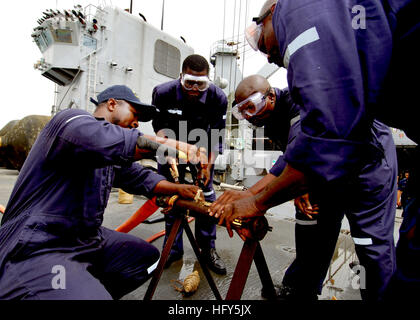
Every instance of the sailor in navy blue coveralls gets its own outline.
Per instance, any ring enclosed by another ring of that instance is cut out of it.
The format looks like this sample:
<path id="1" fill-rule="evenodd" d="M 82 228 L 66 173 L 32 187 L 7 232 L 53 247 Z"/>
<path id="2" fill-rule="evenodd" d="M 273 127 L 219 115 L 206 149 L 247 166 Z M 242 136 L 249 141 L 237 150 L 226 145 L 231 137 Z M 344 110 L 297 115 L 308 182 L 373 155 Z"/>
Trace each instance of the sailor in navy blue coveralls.
<path id="1" fill-rule="evenodd" d="M 153 91 L 152 104 L 160 111 L 153 120 L 153 126 L 156 133 L 160 132 L 174 139 L 200 145 L 216 155 L 223 152 L 223 140 L 219 141 L 218 135 L 225 127 L 225 117 L 227 106 L 227 98 L 223 91 L 211 83 L 206 90 L 199 92 L 195 99 L 191 99 L 181 83 L 182 76 L 190 73 L 208 75 L 208 64 L 203 57 L 195 55 L 186 58 L 183 65 L 183 72 L 181 78 L 156 86 Z M 221 264 L 217 266 L 209 260 L 209 266 L 214 272 L 225 274 L 226 270 L 215 249 L 216 225 L 197 216 L 195 224 L 195 233 L 198 244 L 208 258 L 213 261 L 218 260 Z M 173 261 L 181 258 L 184 252 L 183 248 L 182 229 L 178 233 L 171 251 L 168 265 Z M 216 199 L 213 183 L 214 168 L 212 164 L 208 183 L 203 188 L 205 200 L 211 202 Z M 166 225 L 165 244 L 175 217 L 167 213 L 165 217 Z M 168 165 L 158 164 L 158 172 L 170 180 L 171 178 Z M 207 71 L 196 66 L 190 62 L 190 58 L 197 59 L 207 66 Z M 180 163 L 179 168 L 180 182 L 184 181 L 186 166 Z M 197 138 L 194 132 L 198 133 L 197 128 L 204 136 Z M 189 166 L 193 176 L 196 166 Z M 212 137 L 212 132 L 216 133 L 217 139 Z"/>
<path id="2" fill-rule="evenodd" d="M 418 49 L 413 49 L 420 38 L 420 16 L 419 3 L 412 0 L 392 0 L 384 1 L 374 0 L 339 2 L 300 0 L 302 1 L 279 1 L 273 13 L 273 28 L 278 42 L 280 55 L 284 59 L 280 62 L 288 69 L 288 79 L 294 100 L 303 106 L 302 113 L 302 131 L 306 133 L 299 136 L 287 155 L 285 160 L 297 168 L 311 168 L 328 180 L 344 177 L 361 159 L 360 154 L 364 153 L 360 139 L 372 117 L 376 117 L 391 125 L 404 129 L 411 138 L 420 142 L 418 126 L 412 118 L 416 111 L 412 106 L 417 100 L 413 100 L 416 80 L 408 74 L 419 70 Z M 412 283 L 407 285 L 406 289 L 420 288 L 420 276 L 419 265 L 413 266 L 414 257 L 419 257 L 418 233 L 409 234 L 419 217 L 420 212 L 418 203 L 411 206 L 411 214 L 406 217 L 401 228 L 399 247 L 405 246 L 409 250 L 401 249 L 399 268 L 406 268 L 406 275 L 403 271 L 399 272 L 403 282 Z M 395 89 L 402 87 L 402 82 L 409 85 L 403 87 L 408 96 L 400 100 L 395 98 Z M 303 162 L 299 159 L 310 150 L 321 156 Z M 358 27 L 356 14 L 365 13 L 366 28 Z M 328 166 L 318 166 L 319 161 L 332 164 Z M 379 298 L 383 293 L 384 287 L 378 291 Z M 388 96 L 394 96 L 391 100 L 387 101 Z M 345 141 L 339 141 L 345 136 Z"/>
<path id="3" fill-rule="evenodd" d="M 157 265 L 160 255 L 158 249 L 139 238 L 102 227 L 103 216 L 112 187 L 121 188 L 133 194 L 140 194 L 150 197 L 166 179 L 134 162 L 137 140 L 141 134 L 137 129 L 131 129 L 122 122 L 117 126 L 82 110 L 68 109 L 56 114 L 40 134 L 22 168 L 7 205 L 0 229 L 0 299 L 118 299 L 138 287 L 148 279 Z M 121 99 L 125 99 L 128 91 L 132 100 L 129 112 L 133 113 L 133 104 L 142 104 L 127 87 L 116 86 L 113 93 L 123 91 Z M 59 286 L 54 285 L 54 277 L 58 276 L 62 276 Z"/>
<path id="4" fill-rule="evenodd" d="M 373 280 L 369 279 L 370 290 L 382 290 L 395 269 L 395 254 L 393 234 L 395 215 L 395 200 L 397 189 L 392 187 L 396 181 L 395 177 L 398 169 L 395 147 L 390 129 L 379 121 L 374 120 L 372 130 L 374 143 L 381 147 L 384 153 L 384 160 L 364 166 L 348 183 L 338 184 L 341 190 L 337 191 L 332 188 L 310 190 L 311 197 L 319 206 L 320 213 L 311 220 L 298 209 L 296 215 L 296 258 L 286 271 L 283 280 L 283 284 L 297 290 L 300 297 L 313 297 L 317 294 L 321 294 L 322 285 L 328 270 L 334 252 L 341 226 L 341 222 L 344 216 L 348 218 L 358 257 L 368 269 L 371 275 L 377 271 L 377 277 Z M 295 139 L 300 130 L 300 117 L 292 118 L 289 136 L 289 144 Z M 285 159 L 281 156 L 269 172 L 278 177 L 286 166 Z M 386 190 L 391 193 L 377 192 L 378 188 L 388 184 Z M 360 271 L 358 265 L 353 272 L 355 276 Z M 365 289 L 365 282 L 363 277 L 361 289 Z M 348 197 L 353 200 L 344 200 Z"/>
<path id="5" fill-rule="evenodd" d="M 300 128 L 300 122 L 299 107 L 292 101 L 288 89 L 271 88 L 269 82 L 264 78 L 258 75 L 253 75 L 244 79 L 238 86 L 235 94 L 237 98 L 244 97 L 259 92 L 267 95 L 262 109 L 253 115 L 243 115 L 243 117 L 256 126 L 264 128 L 264 136 L 268 137 L 276 148 L 284 153 L 288 145 L 296 136 Z M 319 247 L 316 241 L 318 237 L 319 230 L 317 222 L 317 215 L 313 214 L 309 217 L 296 207 L 295 241 L 296 257 L 285 273 L 279 293 L 285 299 L 316 299 L 316 295 L 321 293 L 322 285 L 326 272 L 321 274 L 313 272 L 314 266 L 318 261 L 319 255 Z M 253 194 L 257 193 L 275 177 L 280 175 L 286 164 L 281 155 L 266 176 L 248 190 Z M 217 203 L 225 203 L 232 200 L 223 194 L 211 209 L 217 210 Z M 240 193 L 229 191 L 234 198 L 234 193 L 240 198 Z M 265 292 L 261 294 L 266 297 Z"/>
<path id="6" fill-rule="evenodd" d="M 400 19 L 405 8 L 411 5 L 414 9 L 417 1 L 407 0 L 384 1 L 374 0 L 332 1 L 294 0 L 272 1 L 268 0 L 255 20 L 254 30 L 248 33 L 249 43 L 255 48 L 267 54 L 268 61 L 288 69 L 287 77 L 292 98 L 301 108 L 301 132 L 288 147 L 285 154 L 286 168 L 277 181 L 262 194 L 248 201 L 246 215 L 255 215 L 280 201 L 284 201 L 304 189 L 308 181 L 325 188 L 333 199 L 341 187 L 340 183 L 353 184 L 353 173 L 366 165 L 378 163 L 386 159 L 383 150 L 375 143 L 371 128 L 374 118 L 385 113 L 386 99 L 382 99 L 385 79 L 390 79 L 390 83 L 395 84 L 404 78 L 388 77 L 389 66 L 394 59 L 397 70 L 399 65 L 408 63 L 393 58 L 393 49 L 397 49 L 400 34 L 395 31 L 406 27 L 404 19 Z M 380 299 L 389 280 L 388 274 L 394 270 L 393 265 L 388 265 L 385 272 L 376 268 L 369 271 L 365 261 L 360 261 L 367 271 L 367 279 L 372 276 L 377 279 L 372 287 L 368 280 L 366 285 L 374 290 L 362 291 L 363 298 Z M 365 193 L 393 196 L 395 181 L 390 180 L 381 186 L 374 189 L 370 182 L 356 192 L 355 197 L 345 197 L 353 212 L 360 212 L 357 207 L 367 201 Z M 377 255 L 369 250 L 377 245 L 369 233 L 352 234 L 356 239 L 356 250 L 363 248 L 371 256 Z M 245 206 L 245 201 L 237 202 L 232 210 L 228 209 L 223 215 L 229 222 L 239 215 L 239 207 Z M 392 251 L 384 251 L 377 260 L 393 255 Z M 369 226 L 373 222 L 371 217 L 363 220 L 364 225 Z M 418 69 L 418 59 L 412 59 L 413 67 Z M 410 132 L 418 132 L 417 128 L 411 127 Z M 383 240 L 393 232 L 389 229 Z M 413 57 L 413 51 L 407 50 L 407 54 Z M 413 96 L 411 90 L 408 95 Z"/>
<path id="7" fill-rule="evenodd" d="M 350 222 L 351 230 L 359 258 L 368 268 L 371 277 L 369 281 L 370 289 L 374 291 L 384 285 L 382 278 L 388 281 L 395 267 L 395 257 L 393 236 L 396 190 L 395 181 L 397 170 L 396 154 L 391 132 L 388 127 L 375 120 L 372 127 L 372 142 L 383 151 L 384 159 L 373 163 L 368 163 L 362 168 L 353 173 L 349 181 L 331 186 L 326 185 L 322 188 L 310 189 L 311 199 L 319 205 L 319 214 L 310 219 L 298 209 L 296 215 L 296 258 L 283 277 L 283 290 L 280 292 L 284 298 L 293 298 L 314 299 L 320 292 L 336 245 L 342 219 L 345 214 Z M 255 92 L 270 92 L 267 96 L 264 109 L 247 120 L 265 128 L 265 135 L 277 142 L 285 153 L 301 131 L 299 108 L 292 100 L 287 90 L 272 89 L 267 81 L 258 76 L 250 76 L 240 83 L 235 94 L 236 99 L 241 99 Z M 287 164 L 281 155 L 269 173 L 279 177 Z M 268 111 L 272 101 L 272 91 L 275 90 L 275 104 L 272 112 Z M 389 184 L 384 192 L 375 191 Z M 380 272 L 382 276 L 374 277 L 374 271 Z M 347 201 L 348 196 L 353 201 Z M 317 220 L 312 218 L 318 216 Z"/>

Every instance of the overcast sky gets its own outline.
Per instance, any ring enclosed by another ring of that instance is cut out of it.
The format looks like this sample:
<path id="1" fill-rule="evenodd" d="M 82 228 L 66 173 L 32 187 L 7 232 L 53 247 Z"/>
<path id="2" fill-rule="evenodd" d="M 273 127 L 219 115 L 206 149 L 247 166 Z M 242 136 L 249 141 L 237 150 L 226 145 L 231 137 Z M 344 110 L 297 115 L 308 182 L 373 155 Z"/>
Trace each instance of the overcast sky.
<path id="1" fill-rule="evenodd" d="M 39 1 L 23 0 L 18 2 L 10 1 L 2 1 L 2 18 L 0 24 L 2 32 L 1 65 L 2 80 L 0 90 L 2 101 L 0 112 L 0 129 L 11 120 L 20 119 L 31 114 L 50 115 L 51 107 L 54 102 L 54 86 L 53 82 L 43 77 L 39 71 L 33 68 L 34 63 L 42 57 L 41 53 L 33 42 L 31 36 L 33 29 L 38 25 L 36 21 L 42 17 L 42 11 L 49 9 L 72 9 L 74 5 L 79 4 L 84 7 L 89 4 L 97 4 L 117 6 L 123 9 L 130 7 L 130 0 L 45 0 Z M 165 0 L 165 13 L 163 23 L 163 30 L 176 37 L 183 36 L 189 45 L 193 47 L 196 53 L 200 54 L 208 59 L 212 44 L 221 39 L 237 38 L 239 32 L 242 36 L 245 24 L 244 17 L 246 12 L 248 17 L 246 24 L 250 23 L 251 17 L 256 16 L 265 0 Z M 133 0 L 133 14 L 137 15 L 140 11 L 146 18 L 148 22 L 159 28 L 161 24 L 163 0 Z M 241 56 L 240 63 L 245 63 L 244 70 L 244 76 L 257 72 L 266 62 L 265 58 L 260 54 L 250 50 L 246 52 L 245 61 Z M 282 88 L 286 86 L 285 70 L 279 70 L 270 80 L 272 85 Z M 234 14 L 236 8 L 236 13 L 242 12 L 241 18 Z M 241 36 L 239 40 L 244 41 Z"/>

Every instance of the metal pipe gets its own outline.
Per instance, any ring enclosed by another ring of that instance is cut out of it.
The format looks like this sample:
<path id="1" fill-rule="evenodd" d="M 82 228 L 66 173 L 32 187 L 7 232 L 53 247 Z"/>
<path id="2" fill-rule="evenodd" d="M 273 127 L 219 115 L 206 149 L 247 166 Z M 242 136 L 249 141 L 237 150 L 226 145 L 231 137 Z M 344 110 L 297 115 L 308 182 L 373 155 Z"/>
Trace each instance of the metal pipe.
<path id="1" fill-rule="evenodd" d="M 238 186 L 224 183 L 220 183 L 219 187 L 226 189 L 230 189 L 235 190 L 242 191 L 246 190 L 246 187 L 242 186 Z"/>
<path id="2" fill-rule="evenodd" d="M 171 196 L 161 196 L 157 198 L 156 203 L 157 205 L 165 208 L 170 207 L 177 209 L 182 209 L 182 211 L 188 210 L 188 215 L 195 217 L 198 215 L 204 216 L 213 221 L 218 224 L 219 219 L 208 215 L 208 211 L 209 207 L 201 202 L 196 202 L 189 200 L 182 199 L 178 199 L 174 200 L 171 207 L 170 202 Z M 250 232 L 246 232 L 248 238 L 259 241 L 263 239 L 268 231 L 271 231 L 272 229 L 268 224 L 268 222 L 265 216 L 260 216 L 247 219 L 237 219 L 233 222 L 234 228 L 244 229 Z"/>

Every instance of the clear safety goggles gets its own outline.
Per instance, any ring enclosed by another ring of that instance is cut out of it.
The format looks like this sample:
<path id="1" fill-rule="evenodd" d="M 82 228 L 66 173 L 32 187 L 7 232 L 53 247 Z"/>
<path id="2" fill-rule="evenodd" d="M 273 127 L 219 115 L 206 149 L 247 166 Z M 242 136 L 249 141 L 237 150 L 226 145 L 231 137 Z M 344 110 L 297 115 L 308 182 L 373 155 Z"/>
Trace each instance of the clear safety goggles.
<path id="1" fill-rule="evenodd" d="M 263 28 L 263 22 L 266 17 L 270 14 L 271 14 L 271 9 L 268 9 L 262 16 L 258 17 L 254 17 L 252 20 L 252 24 L 247 27 L 245 31 L 245 37 L 247 41 L 253 50 L 258 51 L 259 49 L 258 44 L 260 40 L 262 34 Z"/>
<path id="2" fill-rule="evenodd" d="M 254 51 L 258 51 L 258 44 L 262 33 L 263 27 L 262 23 L 258 24 L 258 25 L 254 22 L 246 28 L 245 33 L 245 37 L 247 41 L 251 47 Z"/>
<path id="3" fill-rule="evenodd" d="M 251 117 L 257 114 L 265 107 L 266 103 L 266 99 L 270 91 L 270 88 L 265 94 L 260 93 L 262 92 L 257 92 L 253 94 L 243 101 L 237 104 L 232 107 L 232 113 L 236 119 L 241 120 L 245 119 L 245 115 Z"/>
<path id="4" fill-rule="evenodd" d="M 205 91 L 209 88 L 210 84 L 210 79 L 206 76 L 195 76 L 188 74 L 183 74 L 181 77 L 181 83 L 183 87 L 187 90 L 193 90 L 195 86 L 199 91 Z"/>

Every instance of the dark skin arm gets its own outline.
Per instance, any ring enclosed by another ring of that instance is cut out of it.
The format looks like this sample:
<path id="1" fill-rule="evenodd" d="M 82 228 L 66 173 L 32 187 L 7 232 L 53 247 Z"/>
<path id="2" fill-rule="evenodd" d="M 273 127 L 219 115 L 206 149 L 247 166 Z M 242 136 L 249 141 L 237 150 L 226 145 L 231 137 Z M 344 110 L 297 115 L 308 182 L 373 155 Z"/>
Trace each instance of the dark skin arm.
<path id="1" fill-rule="evenodd" d="M 401 207 L 401 198 L 402 192 L 403 191 L 399 190 L 397 192 L 397 206 L 400 207 Z"/>
<path id="2" fill-rule="evenodd" d="M 190 144 L 172 139 L 162 136 L 158 134 L 157 136 L 145 135 L 142 136 L 146 139 L 159 144 L 165 145 L 171 148 L 179 150 L 179 158 L 187 161 L 193 164 L 198 164 L 203 157 L 207 160 L 206 151 L 203 147 L 200 152 L 196 146 Z M 136 147 L 135 154 L 134 156 L 135 160 L 139 160 L 145 158 L 147 154 L 154 153 L 154 151 L 143 148 Z"/>
<path id="3" fill-rule="evenodd" d="M 204 161 L 201 161 L 201 165 L 203 173 L 204 179 L 204 185 L 207 186 L 210 181 L 211 175 L 211 171 L 214 165 L 215 159 L 216 161 L 216 156 L 214 152 L 210 152 L 208 156 L 209 157 L 203 157 L 205 158 Z M 201 153 L 201 154 L 205 154 L 205 149 L 201 148 L 199 149 Z"/>
<path id="4" fill-rule="evenodd" d="M 209 215 L 218 217 L 224 208 L 225 204 L 231 203 L 235 201 L 243 198 L 252 197 L 260 192 L 262 192 L 266 186 L 277 177 L 271 174 L 268 174 L 265 176 L 250 188 L 244 191 L 228 190 L 223 193 L 211 206 L 209 210 Z"/>
<path id="5" fill-rule="evenodd" d="M 204 180 L 204 185 L 207 186 L 210 180 L 211 174 L 211 170 L 214 165 L 216 158 L 216 154 L 213 152 L 209 152 L 209 155 L 207 157 L 207 151 L 204 147 L 197 148 L 196 146 L 182 142 L 173 140 L 168 138 L 164 130 L 158 131 L 155 137 L 146 135 L 145 136 L 150 139 L 153 139 L 157 142 L 161 143 L 165 143 L 172 147 L 176 147 L 177 149 L 182 151 L 188 155 L 188 162 L 195 164 L 200 163 Z"/>
<path id="6" fill-rule="evenodd" d="M 223 210 L 225 205 L 234 201 L 244 198 L 251 197 L 263 191 L 266 186 L 274 180 L 276 179 L 276 176 L 269 173 L 260 180 L 250 188 L 244 191 L 228 190 L 223 193 L 212 205 L 209 210 L 209 215 L 212 216 Z M 312 215 L 315 215 L 319 213 L 319 206 L 316 204 L 311 204 L 308 193 L 297 197 L 294 201 L 295 206 L 303 213 L 310 217 L 312 220 Z"/>
<path id="7" fill-rule="evenodd" d="M 177 194 L 183 198 L 188 199 L 193 199 L 197 193 L 199 189 L 197 186 L 192 185 L 180 184 L 176 184 L 165 180 L 161 180 L 154 188 L 153 193 L 158 194 Z M 172 147 L 185 152 L 189 154 L 188 161 L 192 158 L 196 160 L 197 149 L 195 146 L 164 137 L 154 136 L 145 135 L 145 137 L 153 141 L 163 144 L 167 144 Z M 137 160 L 142 159 L 145 153 L 152 152 L 149 150 L 145 150 L 141 149 L 136 146 L 135 154 L 134 158 Z"/>
<path id="8" fill-rule="evenodd" d="M 161 180 L 155 187 L 153 191 L 153 193 L 158 194 L 167 194 L 171 195 L 173 194 L 177 194 L 183 198 L 188 199 L 194 199 L 194 198 L 197 193 L 199 189 L 197 186 L 191 185 L 181 184 L 177 184 L 170 182 L 166 180 Z"/>
<path id="9" fill-rule="evenodd" d="M 246 218 L 264 215 L 266 211 L 270 208 L 295 198 L 307 192 L 307 183 L 304 173 L 295 169 L 288 164 L 280 176 L 275 179 L 265 187 L 263 191 L 252 197 L 243 198 L 225 206 L 223 212 L 219 212 L 215 215 L 219 220 L 219 225 L 225 224 L 230 237 L 233 237 L 232 224 L 233 220 L 237 218 Z"/>

